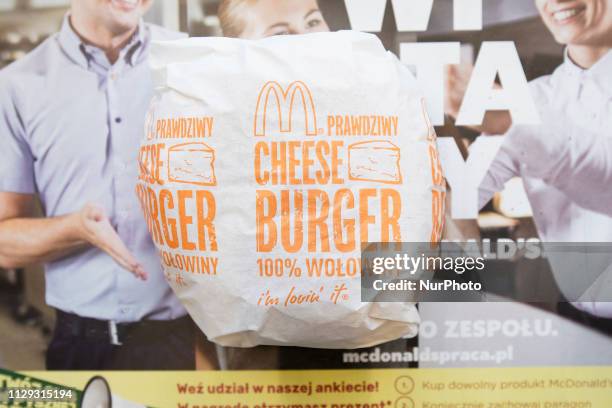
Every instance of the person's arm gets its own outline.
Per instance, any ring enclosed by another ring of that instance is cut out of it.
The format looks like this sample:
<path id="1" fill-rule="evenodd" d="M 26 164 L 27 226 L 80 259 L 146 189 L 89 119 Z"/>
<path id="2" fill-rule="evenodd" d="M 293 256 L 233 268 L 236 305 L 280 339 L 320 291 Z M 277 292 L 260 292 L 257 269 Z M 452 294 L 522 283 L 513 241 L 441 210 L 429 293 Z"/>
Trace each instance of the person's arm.
<path id="1" fill-rule="evenodd" d="M 478 202 L 480 209 L 486 205 L 492 198 L 494 194 L 504 189 L 506 182 L 515 177 L 520 175 L 519 170 L 519 166 L 513 155 L 512 147 L 505 138 L 480 185 L 478 190 L 479 198 Z"/>
<path id="2" fill-rule="evenodd" d="M 612 129 L 601 129 L 608 134 L 593 132 L 571 122 L 565 115 L 546 110 L 541 113 L 542 125 L 532 126 L 513 126 L 506 136 L 508 146 L 516 160 L 521 163 L 521 174 L 540 179 L 564 193 L 570 199 L 585 208 L 612 216 L 612 165 Z"/>
<path id="3" fill-rule="evenodd" d="M 34 199 L 33 195 L 16 193 L 0 192 L 0 266 L 8 269 L 22 267 L 30 264 L 50 261 L 63 257 L 92 245 L 108 253 L 121 266 L 139 278 L 146 279 L 146 273 L 125 246 L 111 225 L 102 208 L 92 204 L 86 205 L 81 211 L 64 216 L 48 218 L 32 218 Z"/>
<path id="4" fill-rule="evenodd" d="M 108 253 L 120 265 L 142 279 L 146 279 L 146 273 L 130 253 L 112 227 L 102 208 L 94 204 L 85 205 L 82 210 L 65 216 L 49 218 L 33 218 L 34 196 L 36 189 L 34 170 L 35 157 L 30 147 L 27 127 L 28 119 L 19 103 L 19 95 L 24 94 L 16 88 L 21 82 L 11 80 L 9 76 L 0 75 L 0 149 L 2 156 L 0 163 L 0 267 L 15 268 L 25 266 L 29 264 L 54 260 L 92 245 Z"/>

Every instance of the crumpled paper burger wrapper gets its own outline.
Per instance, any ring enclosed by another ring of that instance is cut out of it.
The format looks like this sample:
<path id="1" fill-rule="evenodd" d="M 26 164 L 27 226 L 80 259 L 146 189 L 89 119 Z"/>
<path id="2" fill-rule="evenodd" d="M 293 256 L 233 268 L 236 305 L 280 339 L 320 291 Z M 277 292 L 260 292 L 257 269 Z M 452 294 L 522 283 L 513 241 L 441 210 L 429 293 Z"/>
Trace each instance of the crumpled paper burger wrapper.
<path id="1" fill-rule="evenodd" d="M 256 41 L 222 38 L 194 38 L 153 44 L 151 61 L 156 92 L 146 119 L 145 135 L 139 155 L 140 173 L 137 191 L 153 239 L 158 248 L 167 280 L 198 326 L 210 340 L 225 346 L 288 345 L 321 348 L 359 348 L 417 334 L 419 319 L 414 303 L 365 303 L 360 298 L 361 242 L 427 242 L 439 240 L 442 228 L 444 184 L 438 160 L 434 132 L 424 112 L 422 97 L 410 72 L 372 35 L 347 31 L 343 32 L 276 37 Z"/>

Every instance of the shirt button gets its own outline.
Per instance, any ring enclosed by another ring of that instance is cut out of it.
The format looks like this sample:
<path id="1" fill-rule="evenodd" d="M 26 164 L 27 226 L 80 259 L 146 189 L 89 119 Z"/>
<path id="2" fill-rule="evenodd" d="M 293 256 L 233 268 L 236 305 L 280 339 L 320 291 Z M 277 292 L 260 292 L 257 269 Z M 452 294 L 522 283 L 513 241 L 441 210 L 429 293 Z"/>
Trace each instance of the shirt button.
<path id="1" fill-rule="evenodd" d="M 120 117 L 116 117 L 115 120 L 116 123 L 118 124 L 122 122 L 122 119 Z"/>

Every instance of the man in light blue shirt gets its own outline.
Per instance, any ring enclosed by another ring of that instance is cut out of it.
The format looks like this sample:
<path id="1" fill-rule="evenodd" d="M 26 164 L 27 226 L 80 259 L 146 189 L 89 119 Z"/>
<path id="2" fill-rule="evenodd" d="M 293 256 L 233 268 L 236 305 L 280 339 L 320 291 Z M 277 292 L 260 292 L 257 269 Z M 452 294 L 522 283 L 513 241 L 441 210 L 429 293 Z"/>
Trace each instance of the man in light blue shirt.
<path id="1" fill-rule="evenodd" d="M 47 354 L 47 366 L 51 369 L 187 369 L 194 365 L 191 321 L 165 281 L 155 249 L 151 241 L 135 194 L 138 148 L 143 132 L 145 115 L 152 91 L 150 72 L 146 61 L 151 39 L 174 39 L 181 35 L 142 22 L 141 18 L 153 0 L 73 0 L 60 32 L 50 37 L 29 54 L 0 72 L 0 261 L 0 267 L 15 268 L 38 262 L 46 263 L 46 301 L 58 311 L 57 326 Z M 35 193 L 40 197 L 46 219 L 31 218 Z"/>

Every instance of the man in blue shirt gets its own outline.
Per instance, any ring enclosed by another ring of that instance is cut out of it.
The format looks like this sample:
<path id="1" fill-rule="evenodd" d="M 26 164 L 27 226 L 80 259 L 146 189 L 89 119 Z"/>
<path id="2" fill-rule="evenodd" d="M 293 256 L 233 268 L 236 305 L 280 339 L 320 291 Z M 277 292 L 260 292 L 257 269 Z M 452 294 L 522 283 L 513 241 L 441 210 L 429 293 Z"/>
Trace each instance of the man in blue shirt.
<path id="1" fill-rule="evenodd" d="M 53 35 L 25 57 L 0 72 L 0 266 L 13 269 L 41 261 L 46 265 L 46 302 L 57 309 L 57 324 L 47 355 L 47 367 L 51 369 L 186 369 L 194 366 L 192 323 L 165 280 L 157 255 L 146 228 L 135 193 L 138 147 L 143 134 L 144 120 L 151 93 L 151 75 L 146 61 L 151 39 L 169 40 L 181 35 L 142 22 L 142 16 L 153 0 L 73 0 L 60 32 Z M 46 218 L 32 218 L 35 193 L 40 198 Z"/>

